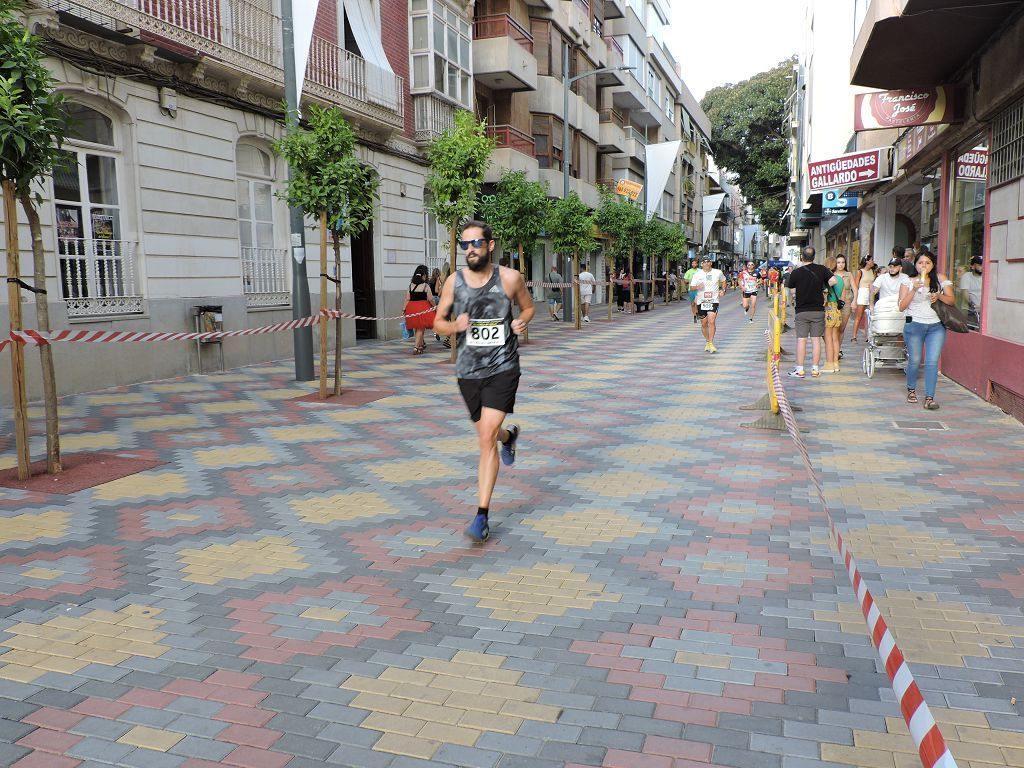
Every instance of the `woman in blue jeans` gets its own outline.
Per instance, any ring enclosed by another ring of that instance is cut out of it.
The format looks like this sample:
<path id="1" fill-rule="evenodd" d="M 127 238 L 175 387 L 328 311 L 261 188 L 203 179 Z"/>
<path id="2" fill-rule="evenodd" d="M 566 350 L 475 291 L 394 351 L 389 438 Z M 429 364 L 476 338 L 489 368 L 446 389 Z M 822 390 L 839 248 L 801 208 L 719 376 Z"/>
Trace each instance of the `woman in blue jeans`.
<path id="1" fill-rule="evenodd" d="M 934 399 L 937 382 L 939 358 L 945 341 L 946 330 L 932 306 L 938 301 L 951 306 L 955 301 L 952 284 L 945 275 L 936 272 L 933 254 L 926 250 L 918 255 L 915 265 L 919 274 L 909 283 L 900 287 L 899 308 L 907 313 L 904 334 L 908 356 L 906 372 L 907 402 L 918 403 L 916 388 L 919 370 L 923 353 L 924 359 L 925 390 L 924 409 L 937 410 L 939 406 Z"/>

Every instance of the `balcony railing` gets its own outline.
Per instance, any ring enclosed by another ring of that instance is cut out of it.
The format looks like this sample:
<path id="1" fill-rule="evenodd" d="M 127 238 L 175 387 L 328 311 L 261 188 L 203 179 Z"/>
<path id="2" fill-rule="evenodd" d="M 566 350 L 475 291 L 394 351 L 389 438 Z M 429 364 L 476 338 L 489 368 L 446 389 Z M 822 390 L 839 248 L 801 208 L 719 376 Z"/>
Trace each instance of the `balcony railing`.
<path id="1" fill-rule="evenodd" d="M 281 306 L 288 306 L 291 300 L 287 277 L 287 251 L 283 249 L 273 249 L 249 247 L 242 247 L 241 252 L 243 291 L 248 307 Z"/>
<path id="2" fill-rule="evenodd" d="M 61 286 L 69 317 L 142 313 L 143 299 L 139 288 L 135 254 L 137 245 L 134 241 L 100 239 L 60 238 L 57 243 Z"/>
<path id="3" fill-rule="evenodd" d="M 474 21 L 473 32 L 474 39 L 485 39 L 503 37 L 510 37 L 532 54 L 534 50 L 534 39 L 529 31 L 507 14 L 498 14 L 479 17 Z"/>
<path id="4" fill-rule="evenodd" d="M 612 123 L 620 127 L 625 127 L 623 115 L 616 110 L 609 108 L 599 110 L 599 119 L 600 123 Z"/>
<path id="5" fill-rule="evenodd" d="M 414 120 L 415 140 L 419 142 L 429 141 L 448 130 L 454 126 L 454 117 L 458 108 L 447 102 L 430 95 L 414 96 Z"/>
<path id="6" fill-rule="evenodd" d="M 604 40 L 608 51 L 613 57 L 617 55 L 619 66 L 622 63 L 624 54 L 623 50 L 619 42 L 613 37 L 605 37 Z M 613 64 L 609 63 L 609 67 Z"/>
<path id="7" fill-rule="evenodd" d="M 632 126 L 625 126 L 626 139 L 638 141 L 642 146 L 647 146 L 648 142 L 645 136 Z"/>
<path id="8" fill-rule="evenodd" d="M 259 3 L 248 0 L 38 0 L 46 7 L 75 16 L 122 33 L 128 32 L 141 41 L 156 45 L 165 44 L 198 52 L 229 65 L 246 74 L 283 85 L 283 67 L 281 18 Z M 314 35 L 306 75 L 307 93 L 329 103 L 334 103 L 397 128 L 404 126 L 403 79 L 386 70 L 380 69 L 324 39 Z"/>
<path id="9" fill-rule="evenodd" d="M 496 141 L 496 148 L 509 148 L 517 151 L 529 157 L 534 157 L 534 140 L 530 136 L 510 125 L 495 125 L 486 128 L 486 135 Z"/>

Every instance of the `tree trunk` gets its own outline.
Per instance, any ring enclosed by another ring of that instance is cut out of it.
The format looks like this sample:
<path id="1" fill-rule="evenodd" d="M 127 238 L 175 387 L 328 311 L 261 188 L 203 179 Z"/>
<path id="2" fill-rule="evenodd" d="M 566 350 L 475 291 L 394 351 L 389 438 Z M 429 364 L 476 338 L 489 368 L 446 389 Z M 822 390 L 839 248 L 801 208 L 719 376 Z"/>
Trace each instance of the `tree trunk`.
<path id="1" fill-rule="evenodd" d="M 578 252 L 574 252 L 572 264 L 573 266 L 573 286 L 572 286 L 574 302 L 574 324 L 576 330 L 581 330 L 580 296 L 579 273 L 579 263 Z"/>
<path id="2" fill-rule="evenodd" d="M 610 257 L 606 254 L 609 262 L 608 267 L 609 271 L 608 294 L 607 298 L 608 304 L 608 322 L 612 321 L 613 314 L 612 304 L 615 299 L 614 293 L 615 291 L 615 285 L 614 266 L 615 262 L 614 257 Z"/>
<path id="3" fill-rule="evenodd" d="M 454 276 L 456 268 L 456 245 L 457 235 L 456 228 L 459 222 L 452 222 L 450 230 L 450 274 Z M 456 354 L 457 334 L 453 333 L 450 337 L 451 350 L 450 357 L 450 362 L 454 363 L 456 359 Z"/>
<path id="4" fill-rule="evenodd" d="M 319 305 L 321 310 L 318 326 L 319 330 L 319 399 L 324 401 L 327 397 L 327 340 L 328 318 L 322 311 L 326 309 L 327 299 L 327 211 L 321 211 L 319 218 L 320 258 L 320 301 Z"/>
<path id="5" fill-rule="evenodd" d="M 59 429 L 58 402 L 51 345 L 43 345 L 39 347 L 42 374 L 46 425 L 47 451 L 47 473 L 58 474 L 62 471 Z M 45 253 L 42 238 L 40 220 L 29 193 L 22 193 L 18 197 L 28 219 L 32 241 L 34 280 L 36 288 L 45 288 Z M 35 293 L 38 330 L 46 332 L 51 330 L 46 293 Z"/>
<path id="6" fill-rule="evenodd" d="M 334 371 L 334 395 L 338 396 L 342 394 L 341 384 L 342 380 L 341 358 L 342 346 L 342 331 L 343 321 L 340 315 L 342 304 L 341 279 L 341 237 L 336 231 L 333 235 L 333 246 L 335 269 L 335 276 L 338 281 L 335 290 L 335 307 L 339 314 L 335 321 L 335 348 Z"/>
<path id="7" fill-rule="evenodd" d="M 522 243 L 518 244 L 519 264 L 519 268 L 525 284 L 526 278 L 526 272 L 524 258 L 524 251 Z M 523 331 L 523 344 L 529 344 L 528 332 L 528 328 Z"/>
<path id="8" fill-rule="evenodd" d="M 630 279 L 629 284 L 629 305 L 628 312 L 633 314 L 636 310 L 635 297 L 635 288 L 636 282 L 635 275 L 632 274 L 635 256 L 634 249 L 633 247 L 630 248 L 629 265 L 629 269 L 627 273 Z"/>
<path id="9" fill-rule="evenodd" d="M 17 457 L 17 475 L 20 480 L 28 479 L 31 475 L 31 463 L 29 450 L 25 374 L 24 365 L 24 345 L 11 339 L 13 413 L 15 425 L 15 438 Z M 14 181 L 4 180 L 2 184 L 7 258 L 7 277 L 16 279 L 20 277 L 20 257 L 18 239 L 18 224 Z M 22 330 L 20 286 L 15 282 L 8 282 L 9 324 L 11 332 Z"/>

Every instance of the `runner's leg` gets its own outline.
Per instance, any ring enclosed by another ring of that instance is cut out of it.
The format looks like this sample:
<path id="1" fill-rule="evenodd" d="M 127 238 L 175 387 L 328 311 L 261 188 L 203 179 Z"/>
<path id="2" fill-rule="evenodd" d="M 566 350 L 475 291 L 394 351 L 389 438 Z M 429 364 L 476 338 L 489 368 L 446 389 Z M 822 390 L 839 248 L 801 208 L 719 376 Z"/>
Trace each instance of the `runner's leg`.
<path id="1" fill-rule="evenodd" d="M 498 443 L 508 440 L 510 434 L 502 426 L 506 413 L 492 408 L 482 407 L 480 420 L 475 424 L 478 433 L 480 453 L 478 473 L 478 501 L 480 509 L 488 510 L 499 467 Z"/>
<path id="2" fill-rule="evenodd" d="M 758 296 L 755 292 L 750 298 L 750 305 L 749 314 L 751 321 L 754 317 L 756 312 L 756 308 Z"/>
<path id="3" fill-rule="evenodd" d="M 716 324 L 717 312 L 708 312 L 707 319 L 707 326 L 706 324 L 707 331 L 706 336 L 708 341 L 713 345 L 716 329 Z"/>

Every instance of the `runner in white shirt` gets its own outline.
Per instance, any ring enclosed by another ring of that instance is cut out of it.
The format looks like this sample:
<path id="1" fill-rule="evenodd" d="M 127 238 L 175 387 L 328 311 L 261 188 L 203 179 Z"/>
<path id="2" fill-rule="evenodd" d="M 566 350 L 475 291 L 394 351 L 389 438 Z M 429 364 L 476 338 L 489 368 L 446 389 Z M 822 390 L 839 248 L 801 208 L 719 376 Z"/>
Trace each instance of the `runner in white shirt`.
<path id="1" fill-rule="evenodd" d="M 744 314 L 747 316 L 750 323 L 754 322 L 754 317 L 758 295 L 758 289 L 759 279 L 755 269 L 755 265 L 753 261 L 748 261 L 740 274 L 739 279 Z"/>
<path id="2" fill-rule="evenodd" d="M 701 268 L 691 276 L 690 289 L 696 292 L 696 301 L 703 334 L 706 340 L 705 351 L 714 354 L 717 350 L 713 343 L 716 329 L 716 319 L 719 307 L 719 298 L 726 293 L 726 278 L 722 271 L 713 267 L 711 256 L 704 256 L 701 261 Z"/>

